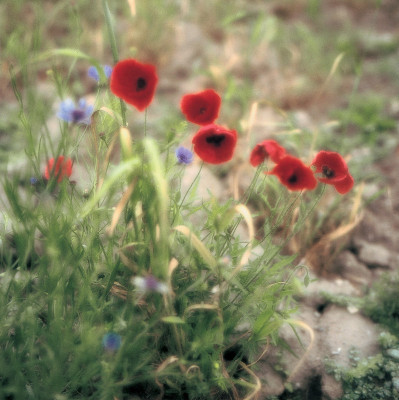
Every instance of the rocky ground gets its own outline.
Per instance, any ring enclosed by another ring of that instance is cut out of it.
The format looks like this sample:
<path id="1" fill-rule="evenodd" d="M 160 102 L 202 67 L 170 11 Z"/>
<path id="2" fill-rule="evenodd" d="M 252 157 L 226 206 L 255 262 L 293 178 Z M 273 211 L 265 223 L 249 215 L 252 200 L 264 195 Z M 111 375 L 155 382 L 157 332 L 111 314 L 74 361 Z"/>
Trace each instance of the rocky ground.
<path id="1" fill-rule="evenodd" d="M 298 322 L 297 329 L 304 347 L 300 345 L 292 330 L 287 325 L 281 333 L 299 357 L 286 353 L 282 358 L 276 349 L 270 349 L 259 364 L 258 374 L 263 383 L 261 398 L 265 398 L 269 395 L 280 395 L 284 392 L 286 383 L 291 382 L 294 388 L 301 388 L 308 391 L 307 399 L 338 399 L 342 393 L 341 385 L 326 371 L 325 360 L 330 359 L 343 366 L 349 366 L 349 351 L 356 346 L 362 358 L 379 352 L 378 338 L 381 328 L 360 313 L 356 306 L 342 307 L 326 302 L 323 292 L 335 297 L 340 294 L 356 297 L 362 296 L 383 273 L 394 273 L 399 267 L 399 148 L 392 148 L 388 156 L 373 165 L 374 173 L 379 179 L 363 186 L 363 197 L 366 201 L 381 189 L 381 195 L 358 210 L 358 218 L 343 236 L 344 240 L 341 250 L 328 269 L 316 268 L 312 270 L 312 280 L 299 300 L 299 310 L 295 318 Z M 193 67 L 208 66 L 213 80 L 223 85 L 229 74 L 238 77 L 246 73 L 242 55 L 246 46 L 237 35 L 233 37 L 220 37 L 217 30 L 203 29 L 193 22 L 181 22 L 175 29 L 173 54 L 164 63 L 159 91 L 160 95 L 177 104 L 182 94 L 200 90 L 208 81 L 206 77 L 189 78 Z M 329 121 L 329 111 L 348 100 L 355 77 L 344 78 L 342 86 L 319 97 L 306 94 L 294 96 L 298 76 L 293 64 L 286 66 L 278 64 L 278 58 L 270 47 L 264 47 L 267 57 L 254 58 L 249 69 L 255 87 L 264 89 L 264 96 L 295 115 L 298 126 L 307 129 Z M 364 71 L 373 71 L 366 67 L 375 64 L 375 48 L 385 41 L 392 43 L 392 37 L 398 38 L 398 17 L 396 0 L 380 2 L 380 8 L 374 9 L 371 1 L 354 1 L 348 2 L 335 0 L 323 3 L 321 12 L 326 16 L 326 28 L 338 29 L 351 24 L 358 26 L 360 48 L 364 53 Z M 215 176 L 212 170 L 203 166 L 197 192 L 199 198 L 205 198 L 211 194 L 221 199 L 232 194 L 231 181 Z M 281 114 L 271 107 L 264 107 L 259 109 L 252 131 L 254 142 L 272 134 L 281 123 Z M 298 1 L 296 7 L 289 7 L 278 1 L 270 3 L 269 12 L 289 24 L 299 19 L 305 24 L 313 24 L 305 12 L 306 2 Z M 380 74 L 369 73 L 359 86 L 359 91 L 375 91 L 397 99 L 397 82 L 394 86 Z M 198 172 L 198 163 L 188 167 L 184 176 L 183 189 L 188 187 Z M 365 45 L 362 41 L 362 34 L 367 31 L 378 45 Z M 155 99 L 152 115 L 164 112 Z M 275 365 L 280 365 L 285 374 L 275 370 Z M 293 49 L 289 49 L 294 57 L 299 56 Z M 310 266 L 313 260 L 302 260 Z M 242 180 L 245 187 L 245 172 Z"/>

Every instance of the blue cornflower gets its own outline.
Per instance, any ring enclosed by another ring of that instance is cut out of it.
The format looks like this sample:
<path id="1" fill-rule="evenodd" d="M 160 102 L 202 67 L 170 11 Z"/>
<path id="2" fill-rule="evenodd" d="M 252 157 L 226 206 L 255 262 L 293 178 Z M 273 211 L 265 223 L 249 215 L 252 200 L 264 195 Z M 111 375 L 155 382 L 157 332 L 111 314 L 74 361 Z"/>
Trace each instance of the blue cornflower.
<path id="1" fill-rule="evenodd" d="M 35 177 L 31 177 L 30 180 L 31 185 L 33 185 L 33 186 L 37 184 L 38 183 L 38 179 Z"/>
<path id="2" fill-rule="evenodd" d="M 105 76 L 109 79 L 112 73 L 113 68 L 112 67 L 108 65 L 104 65 L 103 68 Z"/>
<path id="3" fill-rule="evenodd" d="M 180 164 L 184 164 L 188 165 L 188 164 L 192 163 L 193 159 L 193 153 L 188 149 L 182 146 L 181 146 L 176 149 L 175 154 L 177 159 Z"/>
<path id="4" fill-rule="evenodd" d="M 100 81 L 100 76 L 98 71 L 96 67 L 94 66 L 90 66 L 88 70 L 88 76 L 92 78 L 98 82 Z M 107 79 L 109 79 L 111 75 L 113 67 L 112 69 L 112 67 L 108 65 L 104 65 L 103 68 L 104 73 Z"/>
<path id="5" fill-rule="evenodd" d="M 57 116 L 61 119 L 67 122 L 71 122 L 76 124 L 80 123 L 88 125 L 91 123 L 91 116 L 93 112 L 94 106 L 87 104 L 85 99 L 80 99 L 77 106 L 72 99 L 67 99 L 61 102 Z"/>
<path id="6" fill-rule="evenodd" d="M 104 335 L 102 340 L 102 344 L 105 350 L 109 352 L 115 352 L 120 348 L 121 344 L 121 336 L 118 334 L 111 332 L 109 332 Z"/>
<path id="7" fill-rule="evenodd" d="M 94 66 L 90 66 L 88 69 L 88 73 L 87 71 L 88 76 L 92 78 L 98 82 L 99 82 L 100 78 L 97 68 Z"/>

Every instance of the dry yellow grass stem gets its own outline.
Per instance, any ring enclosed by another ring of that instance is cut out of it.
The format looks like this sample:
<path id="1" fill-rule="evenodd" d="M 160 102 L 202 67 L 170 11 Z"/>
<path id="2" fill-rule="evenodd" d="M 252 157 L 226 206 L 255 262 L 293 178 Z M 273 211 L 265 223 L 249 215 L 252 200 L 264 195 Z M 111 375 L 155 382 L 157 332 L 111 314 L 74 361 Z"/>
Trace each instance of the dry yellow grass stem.
<path id="1" fill-rule="evenodd" d="M 121 298 L 119 299 L 126 300 L 127 298 L 127 291 L 125 287 L 121 284 L 119 282 L 115 281 L 112 286 L 110 290 L 111 294 L 116 295 L 114 296 Z"/>
<path id="2" fill-rule="evenodd" d="M 175 230 L 181 233 L 186 236 L 189 240 L 191 245 L 197 250 L 204 260 L 209 266 L 212 270 L 216 267 L 217 263 L 214 257 L 199 238 L 187 227 L 183 225 L 180 225 L 173 228 Z"/>
<path id="3" fill-rule="evenodd" d="M 249 259 L 252 249 L 252 242 L 254 238 L 255 234 L 254 226 L 252 217 L 248 207 L 242 204 L 237 204 L 234 208 L 237 213 L 241 214 L 245 221 L 247 225 L 249 238 L 248 242 L 247 249 L 244 253 L 239 263 L 232 273 L 232 277 L 236 274 L 248 263 Z"/>
<path id="4" fill-rule="evenodd" d="M 179 358 L 175 356 L 170 356 L 159 365 L 156 371 L 157 375 L 170 365 L 179 361 Z M 160 389 L 160 393 L 158 397 L 159 400 L 160 400 L 163 398 L 164 392 L 164 385 L 160 382 L 159 381 L 157 377 L 155 380 L 155 381 L 157 385 Z"/>
<path id="5" fill-rule="evenodd" d="M 258 394 L 262 387 L 261 382 L 259 378 L 245 363 L 241 362 L 240 361 L 240 366 L 250 375 L 254 378 L 255 382 L 254 389 L 255 390 L 243 399 L 244 400 L 250 400 L 256 398 Z"/>
<path id="6" fill-rule="evenodd" d="M 137 179 L 134 179 L 130 184 L 122 196 L 121 200 L 119 202 L 115 208 L 112 218 L 111 223 L 107 230 L 108 235 L 112 235 L 117 224 L 123 211 L 126 206 L 133 191 L 136 183 Z"/>
<path id="7" fill-rule="evenodd" d="M 267 338 L 267 342 L 265 347 L 263 351 L 259 357 L 253 362 L 247 365 L 247 367 L 250 367 L 254 365 L 260 361 L 265 355 L 268 351 L 269 350 L 270 342 L 269 338 Z"/>
<path id="8" fill-rule="evenodd" d="M 134 18 L 136 15 L 136 4 L 135 0 L 128 0 L 128 4 L 130 9 L 131 14 Z"/>
<path id="9" fill-rule="evenodd" d="M 311 349 L 313 345 L 315 337 L 313 329 L 307 324 L 305 322 L 298 320 L 288 320 L 287 322 L 293 325 L 296 325 L 303 328 L 304 329 L 309 333 L 310 337 L 310 342 L 305 352 L 291 373 L 287 379 L 287 382 L 290 382 L 303 364 Z"/>
<path id="10" fill-rule="evenodd" d="M 109 115 L 117 122 L 117 116 L 112 110 L 104 106 L 94 112 L 91 117 L 91 123 L 90 125 L 93 139 L 96 161 L 97 181 L 97 190 L 99 190 L 101 186 L 103 180 L 102 178 L 100 184 L 100 173 L 101 171 L 100 166 L 99 147 L 99 143 L 98 134 L 96 128 L 96 120 L 100 112 L 103 112 Z M 107 152 L 107 154 L 104 160 L 102 171 L 105 172 L 108 165 L 111 153 L 116 139 L 116 135 L 114 134 Z"/>

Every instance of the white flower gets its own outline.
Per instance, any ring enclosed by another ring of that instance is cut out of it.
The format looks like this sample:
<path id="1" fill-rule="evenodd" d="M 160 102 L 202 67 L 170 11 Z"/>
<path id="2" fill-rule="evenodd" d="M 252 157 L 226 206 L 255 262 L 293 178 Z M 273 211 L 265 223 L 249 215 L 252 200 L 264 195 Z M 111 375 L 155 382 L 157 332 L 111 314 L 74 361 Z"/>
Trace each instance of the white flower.
<path id="1" fill-rule="evenodd" d="M 169 292 L 168 286 L 164 283 L 159 281 L 152 275 L 148 275 L 145 277 L 136 277 L 132 278 L 132 283 L 136 286 L 139 291 L 146 292 L 157 292 L 163 294 L 165 294 Z"/>

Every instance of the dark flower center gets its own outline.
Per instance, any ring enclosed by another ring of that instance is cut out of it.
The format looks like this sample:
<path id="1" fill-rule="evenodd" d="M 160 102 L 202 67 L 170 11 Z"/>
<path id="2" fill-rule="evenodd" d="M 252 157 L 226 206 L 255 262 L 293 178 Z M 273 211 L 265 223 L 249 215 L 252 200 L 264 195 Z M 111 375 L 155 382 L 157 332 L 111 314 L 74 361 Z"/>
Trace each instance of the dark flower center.
<path id="1" fill-rule="evenodd" d="M 262 146 L 261 148 L 260 146 L 259 154 L 265 159 L 269 157 L 269 154 L 267 150 Z"/>
<path id="2" fill-rule="evenodd" d="M 199 112 L 201 115 L 205 113 L 206 111 L 206 107 L 201 107 L 199 111 Z"/>
<path id="3" fill-rule="evenodd" d="M 288 182 L 292 184 L 296 183 L 297 182 L 297 178 L 296 174 L 292 174 L 288 179 Z"/>
<path id="4" fill-rule="evenodd" d="M 206 140 L 207 143 L 212 144 L 216 147 L 220 147 L 222 142 L 225 140 L 225 135 L 221 134 L 223 135 L 216 135 L 207 137 Z"/>
<path id="5" fill-rule="evenodd" d="M 147 84 L 145 79 L 141 77 L 137 79 L 136 86 L 136 90 L 139 91 L 143 90 L 145 89 Z"/>
<path id="6" fill-rule="evenodd" d="M 334 170 L 333 170 L 330 168 L 326 166 L 323 166 L 322 168 L 322 172 L 325 177 L 328 178 L 333 178 L 335 174 Z"/>
<path id="7" fill-rule="evenodd" d="M 82 120 L 85 116 L 85 112 L 83 110 L 79 109 L 74 109 L 72 112 L 71 117 L 72 115 L 72 120 L 75 124 L 76 123 Z"/>
<path id="8" fill-rule="evenodd" d="M 188 163 L 189 158 L 188 157 L 186 154 L 179 154 L 178 159 L 181 163 Z"/>

